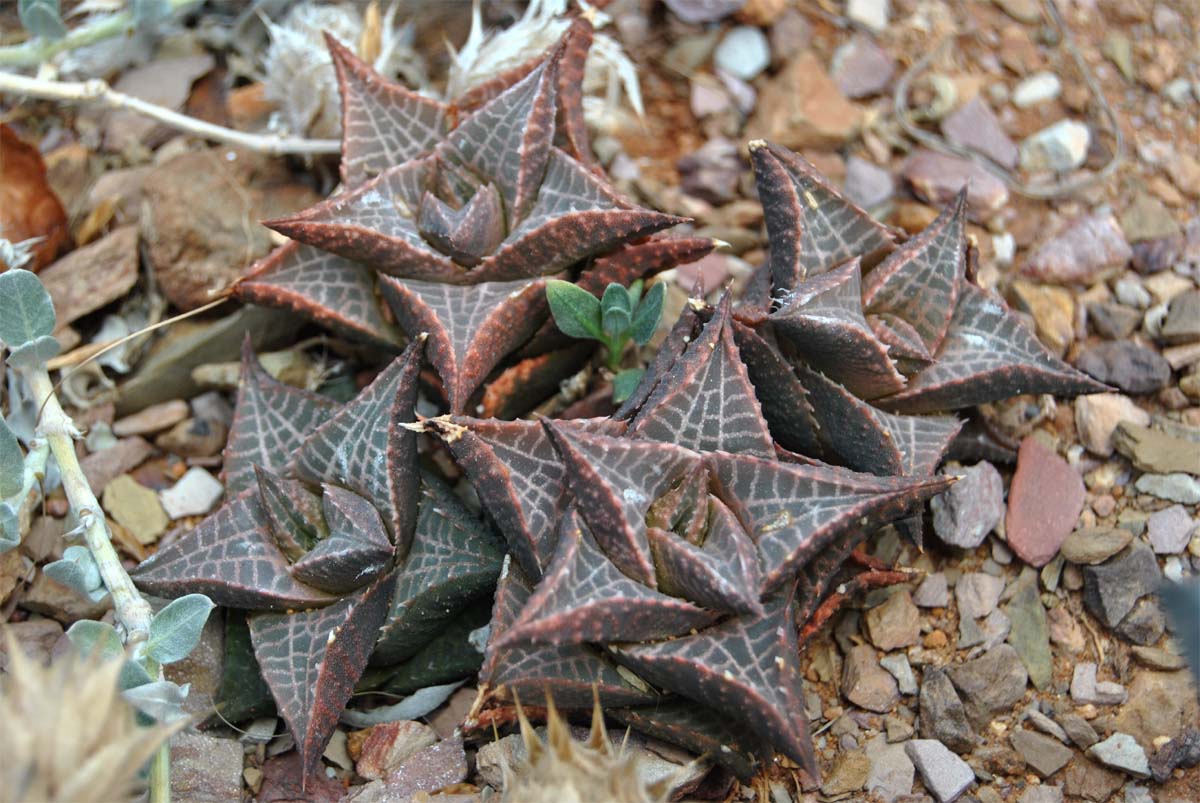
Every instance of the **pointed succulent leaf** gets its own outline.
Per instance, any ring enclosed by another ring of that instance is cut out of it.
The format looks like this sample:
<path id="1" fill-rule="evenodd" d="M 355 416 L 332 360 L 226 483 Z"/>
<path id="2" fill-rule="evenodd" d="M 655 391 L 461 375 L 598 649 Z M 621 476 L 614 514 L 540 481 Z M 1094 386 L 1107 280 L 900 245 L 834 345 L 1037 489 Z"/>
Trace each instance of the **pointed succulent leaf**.
<path id="1" fill-rule="evenodd" d="M 376 178 L 354 189 L 346 190 L 307 209 L 287 217 L 264 221 L 265 225 L 293 239 L 357 262 L 370 265 L 377 270 L 390 275 L 447 281 L 462 280 L 466 270 L 429 245 L 418 229 L 416 218 L 424 193 L 432 178 L 432 159 L 420 159 L 390 168 Z"/>
<path id="2" fill-rule="evenodd" d="M 498 648 L 525 642 L 557 645 L 596 642 L 648 640 L 678 635 L 711 623 L 717 615 L 682 599 L 657 592 L 623 574 L 597 546 L 591 534 L 574 510 L 569 510 L 561 521 L 555 555 L 542 580 L 516 620 L 499 637 Z"/>
<path id="3" fill-rule="evenodd" d="M 278 548 L 291 563 L 297 561 L 322 539 L 329 535 L 319 496 L 309 491 L 301 482 L 279 477 L 255 465 L 258 482 L 259 501 L 266 516 L 269 528 Z"/>
<path id="4" fill-rule="evenodd" d="M 315 587 L 338 594 L 348 593 L 371 582 L 387 569 L 395 551 L 377 509 L 363 497 L 339 487 L 326 485 L 322 502 L 330 535 L 318 543 L 304 556 L 292 565 L 292 573 L 299 580 Z"/>
<path id="5" fill-rule="evenodd" d="M 899 517 L 924 500 L 944 490 L 950 482 L 944 478 L 929 480 L 876 476 L 827 467 L 783 463 L 751 456 L 713 453 L 706 456 L 722 492 L 721 497 L 730 506 L 758 546 L 764 577 L 764 592 L 780 587 L 815 555 L 849 531 Z"/>
<path id="6" fill-rule="evenodd" d="M 420 509 L 413 546 L 396 576 L 391 604 L 376 646 L 375 662 L 394 663 L 409 657 L 427 643 L 470 603 L 490 592 L 499 574 L 504 554 L 502 542 L 486 525 L 468 511 L 448 487 L 430 475 L 422 477 Z"/>
<path id="7" fill-rule="evenodd" d="M 573 157 L 586 164 L 592 164 L 596 161 L 590 149 L 588 133 L 584 118 L 583 97 L 585 66 L 594 36 L 593 25 L 584 15 L 573 18 L 560 44 L 560 54 L 557 65 L 557 93 L 558 97 L 557 126 L 564 149 Z"/>
<path id="8" fill-rule="evenodd" d="M 451 411 L 457 413 L 464 409 L 471 395 L 500 361 L 536 331 L 546 313 L 545 278 L 507 282 L 491 282 L 470 286 L 459 286 L 384 277 L 382 283 L 384 294 L 404 329 L 413 337 L 424 332 L 429 334 L 429 358 L 443 381 Z"/>
<path id="9" fill-rule="evenodd" d="M 570 429 L 548 421 L 544 422 L 567 469 L 567 485 L 584 521 L 588 524 L 600 546 L 618 568 L 630 577 L 652 588 L 657 587 L 645 531 L 645 516 L 652 502 L 686 472 L 694 469 L 701 456 L 669 443 L 615 438 Z"/>
<path id="10" fill-rule="evenodd" d="M 540 421 L 514 421 L 484 420 L 452 416 L 426 420 L 426 427 L 443 440 L 458 464 L 466 473 L 481 501 L 508 542 L 509 548 L 527 576 L 540 577 L 554 553 L 556 524 L 566 508 L 566 470 Z M 617 435 L 624 431 L 624 424 L 606 419 L 562 421 L 558 425 Z"/>
<path id="11" fill-rule="evenodd" d="M 813 407 L 827 451 L 841 464 L 855 470 L 884 475 L 893 474 L 921 477 L 931 475 L 963 423 L 953 416 L 908 416 L 892 414 L 864 403 L 844 388 L 811 369 L 800 366 L 797 371 L 813 402 Z"/>
<path id="12" fill-rule="evenodd" d="M 964 408 L 1026 393 L 1052 393 L 1062 395 L 1101 392 L 1109 388 L 1055 358 L 996 296 L 965 282 L 949 329 L 938 353 L 936 362 L 915 375 L 901 392 L 877 401 L 880 406 L 892 411 L 910 414 Z"/>
<path id="13" fill-rule="evenodd" d="M 932 362 L 934 358 L 915 327 L 899 316 L 889 313 L 872 313 L 866 315 L 866 319 L 876 337 L 887 347 L 889 355 L 900 365 L 902 360 L 921 367 Z"/>
<path id="14" fill-rule="evenodd" d="M 729 768 L 744 783 L 750 783 L 763 764 L 763 757 L 770 758 L 774 752 L 762 738 L 745 730 L 741 723 L 744 718 L 725 715 L 687 699 L 672 697 L 648 706 L 605 709 L 605 714 L 643 734 L 680 746 Z"/>
<path id="15" fill-rule="evenodd" d="M 337 75 L 342 102 L 342 149 L 341 172 L 343 182 L 349 187 L 356 187 L 391 166 L 405 162 L 431 150 L 441 140 L 449 126 L 450 110 L 444 104 L 410 91 L 383 78 L 326 32 L 326 40 Z"/>
<path id="16" fill-rule="evenodd" d="M 708 521 L 708 507 L 707 502 L 709 478 L 707 468 L 703 463 L 697 463 L 693 470 L 685 473 L 679 480 L 656 498 L 647 511 L 646 518 L 647 526 L 674 532 L 690 543 L 697 545 L 703 543 Z"/>
<path id="17" fill-rule="evenodd" d="M 305 780 L 314 771 L 373 649 L 376 635 L 386 616 L 393 578 L 387 576 L 355 595 L 321 609 L 281 614 L 259 613 L 249 618 L 251 637 L 262 674 L 296 742 Z"/>
<path id="18" fill-rule="evenodd" d="M 782 306 L 769 317 L 779 333 L 805 361 L 843 384 L 862 398 L 871 399 L 892 394 L 904 387 L 905 379 L 896 370 L 885 345 L 877 339 L 862 313 L 859 260 L 854 259 L 841 266 L 801 282 L 785 298 Z"/>
<path id="19" fill-rule="evenodd" d="M 868 267 L 892 248 L 894 238 L 889 230 L 875 221 L 863 210 L 846 199 L 821 177 L 812 165 L 787 149 L 761 141 L 750 143 L 751 155 L 771 246 L 770 263 L 775 292 L 793 290 L 808 276 L 818 275 L 854 257 L 860 257 Z"/>
<path id="20" fill-rule="evenodd" d="M 790 594 L 779 594 L 767 601 L 764 615 L 732 617 L 696 634 L 656 643 L 623 645 L 616 648 L 617 659 L 655 683 L 701 703 L 750 728 L 815 777 L 819 774 L 810 739 L 799 664 L 799 650 Z"/>
<path id="21" fill-rule="evenodd" d="M 733 338 L 732 329 L 731 296 L 726 293 L 713 317 L 664 376 L 631 423 L 631 435 L 675 444 L 698 451 L 720 451 L 739 452 L 769 457 L 774 454 L 772 440 L 752 385 Z"/>
<path id="22" fill-rule="evenodd" d="M 296 455 L 295 468 L 300 477 L 309 481 L 336 483 L 365 497 L 378 509 L 401 554 L 408 548 L 416 515 L 413 502 L 418 484 L 416 433 L 403 426 L 414 421 L 418 373 L 422 363 L 424 341 L 418 339 L 384 369 L 367 388 L 312 433 Z"/>
<path id="23" fill-rule="evenodd" d="M 403 341 L 403 335 L 395 325 L 385 320 L 381 312 L 381 302 L 376 298 L 374 273 L 369 267 L 308 245 L 294 241 L 286 244 L 259 262 L 248 275 L 234 286 L 234 296 L 242 301 L 289 309 L 337 332 L 394 349 Z"/>
<path id="24" fill-rule="evenodd" d="M 453 682 L 477 674 L 483 661 L 482 646 L 472 638 L 472 633 L 488 625 L 491 616 L 492 600 L 486 595 L 453 619 L 429 642 L 398 666 L 383 668 L 374 671 L 385 673 L 383 682 L 375 687 L 384 692 L 400 695 L 407 695 L 426 687 Z"/>
<path id="25" fill-rule="evenodd" d="M 803 386 L 795 374 L 793 369 L 777 346 L 749 327 L 734 320 L 733 331 L 739 352 L 772 435 L 779 444 L 795 452 L 820 456 L 821 450 L 814 409 Z"/>
<path id="26" fill-rule="evenodd" d="M 223 457 L 222 478 L 229 498 L 257 486 L 256 466 L 278 474 L 286 470 L 293 456 L 310 433 L 331 415 L 336 403 L 331 399 L 283 384 L 265 372 L 254 355 L 248 334 L 242 345 L 242 364 L 236 407 Z"/>
<path id="27" fill-rule="evenodd" d="M 659 347 L 658 351 L 635 390 L 614 414 L 613 418 L 624 421 L 629 419 L 638 412 L 674 363 L 680 359 L 687 346 L 702 328 L 700 318 L 690 305 L 685 307 Z"/>
<path id="28" fill-rule="evenodd" d="M 510 233 L 497 252 L 471 270 L 470 281 L 505 281 L 536 275 L 555 273 L 585 258 L 608 250 L 620 244 L 681 223 L 684 219 L 638 207 L 620 195 L 609 185 L 558 149 L 553 147 L 536 202 L 525 217 Z"/>
<path id="29" fill-rule="evenodd" d="M 454 209 L 426 190 L 421 202 L 417 226 L 426 240 L 457 263 L 469 267 L 477 264 L 500 244 L 505 235 L 504 212 L 501 198 L 495 185 L 489 183 L 478 189 L 468 202 L 458 209 Z"/>
<path id="30" fill-rule="evenodd" d="M 601 327 L 602 315 L 601 303 L 592 293 L 570 282 L 555 279 L 547 282 L 546 287 L 547 300 L 556 325 L 561 332 L 573 338 L 582 338 L 601 339 L 604 334 Z"/>
<path id="31" fill-rule="evenodd" d="M 160 596 L 175 597 L 190 593 L 203 593 L 217 604 L 238 608 L 279 611 L 329 604 L 334 598 L 322 591 L 297 581 L 290 573 L 287 561 L 276 545 L 257 493 L 250 491 L 229 501 L 185 535 L 160 549 L 132 573 L 140 590 Z"/>
<path id="32" fill-rule="evenodd" d="M 612 663 L 600 650 L 588 645 L 537 645 L 526 643 L 500 648 L 498 639 L 517 618 L 532 594 L 531 585 L 518 567 L 507 558 L 496 591 L 491 624 L 491 635 L 479 679 L 493 686 L 502 686 L 525 702 L 542 703 L 549 694 L 558 706 L 580 708 L 590 707 L 597 694 L 604 706 L 638 705 L 656 700 L 657 694 L 634 674 Z"/>
<path id="33" fill-rule="evenodd" d="M 862 305 L 870 313 L 890 313 L 911 325 L 919 335 L 928 353 L 936 353 L 949 327 L 965 274 L 966 251 L 965 244 L 965 220 L 966 192 L 965 187 L 952 203 L 924 230 L 898 248 L 868 274 L 863 289 Z"/>
<path id="34" fill-rule="evenodd" d="M 556 66 L 551 59 L 547 59 L 529 74 L 470 115 L 454 129 L 439 150 L 444 157 L 468 168 L 483 179 L 496 182 L 504 198 L 510 220 L 522 220 L 534 202 L 545 171 L 554 134 Z"/>
<path id="35" fill-rule="evenodd" d="M 713 610 L 738 614 L 760 615 L 763 611 L 759 598 L 761 578 L 754 545 L 730 511 L 713 497 L 709 503 L 708 532 L 703 547 L 692 545 L 675 533 L 652 527 L 647 530 L 655 560 L 659 585 L 665 592 L 688 599 Z"/>

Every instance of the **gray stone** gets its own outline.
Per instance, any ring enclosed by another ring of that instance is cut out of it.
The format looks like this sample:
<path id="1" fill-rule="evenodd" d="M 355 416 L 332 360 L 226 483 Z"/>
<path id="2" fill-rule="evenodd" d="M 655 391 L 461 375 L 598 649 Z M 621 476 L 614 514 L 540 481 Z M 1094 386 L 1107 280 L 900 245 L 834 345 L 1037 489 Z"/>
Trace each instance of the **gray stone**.
<path id="1" fill-rule="evenodd" d="M 1081 167 L 1086 158 L 1091 138 L 1090 129 L 1086 125 L 1073 120 L 1062 120 L 1047 127 L 1026 138 L 1021 144 L 1019 150 L 1019 161 L 1022 168 L 1031 171 L 1043 171 L 1066 172 Z"/>
<path id="2" fill-rule="evenodd" d="M 1163 357 L 1153 350 L 1129 341 L 1115 341 L 1101 343 L 1088 348 L 1080 354 L 1075 366 L 1099 381 L 1115 386 L 1128 393 L 1145 394 L 1159 390 L 1171 381 L 1171 366 Z"/>
<path id="3" fill-rule="evenodd" d="M 1081 716 L 1072 712 L 1065 712 L 1057 715 L 1057 720 L 1074 744 L 1078 747 L 1085 750 L 1100 740 L 1099 736 L 1089 722 Z"/>
<path id="4" fill-rule="evenodd" d="M 880 661 L 880 665 L 894 677 L 896 681 L 901 694 L 910 695 L 918 693 L 918 684 L 907 657 L 902 651 L 884 656 Z"/>
<path id="5" fill-rule="evenodd" d="M 1025 790 L 1016 803 L 1063 803 L 1063 792 L 1061 788 L 1057 786 L 1029 786 Z"/>
<path id="6" fill-rule="evenodd" d="M 1147 596 L 1137 601 L 1132 609 L 1113 631 L 1124 640 L 1137 645 L 1148 646 L 1156 644 L 1165 631 L 1166 623 L 1164 615 L 1155 597 Z"/>
<path id="7" fill-rule="evenodd" d="M 867 611 L 864 617 L 867 633 L 872 643 L 881 650 L 888 651 L 917 644 L 920 636 L 920 615 L 907 590 L 890 595 L 885 602 Z"/>
<path id="8" fill-rule="evenodd" d="M 957 648 L 964 649 L 982 645 L 982 650 L 987 650 L 1004 641 L 1009 635 L 1011 628 L 1011 622 L 1007 614 L 997 608 L 991 612 L 982 620 L 960 617 Z"/>
<path id="9" fill-rule="evenodd" d="M 442 741 L 416 752 L 381 780 L 374 780 L 347 796 L 344 800 L 359 803 L 389 803 L 393 801 L 408 800 L 422 792 L 429 793 L 466 779 L 468 768 L 461 738 L 453 738 Z"/>
<path id="10" fill-rule="evenodd" d="M 1155 590 L 1161 578 L 1158 564 L 1150 547 L 1139 541 L 1135 541 L 1125 550 L 1104 564 L 1083 567 L 1084 587 L 1084 602 L 1090 612 L 1110 628 L 1116 627 L 1133 608 L 1139 598 Z"/>
<path id="11" fill-rule="evenodd" d="M 933 498 L 930 503 L 933 514 L 934 529 L 943 542 L 966 549 L 973 549 L 981 544 L 988 534 L 1000 523 L 1004 513 L 1004 486 L 999 473 L 990 463 L 980 462 L 966 470 L 949 490 Z"/>
<path id="12" fill-rule="evenodd" d="M 1042 71 L 1029 76 L 1023 80 L 1014 88 L 1011 99 L 1014 105 L 1022 109 L 1031 107 L 1057 98 L 1061 92 L 1062 88 L 1061 81 L 1055 73 L 1047 71 Z"/>
<path id="13" fill-rule="evenodd" d="M 1024 717 L 1025 721 L 1042 732 L 1051 736 L 1065 744 L 1069 742 L 1069 738 L 1063 727 L 1032 705 L 1025 712 Z"/>
<path id="14" fill-rule="evenodd" d="M 1200 340 L 1200 291 L 1195 290 L 1182 293 L 1170 301 L 1167 319 L 1162 328 L 1160 336 L 1164 342 L 1171 344 L 1180 344 Z"/>
<path id="15" fill-rule="evenodd" d="M 895 194 L 895 182 L 889 172 L 860 157 L 852 155 L 846 160 L 846 177 L 844 183 L 844 193 L 850 200 L 866 209 L 877 207 L 889 200 Z"/>
<path id="16" fill-rule="evenodd" d="M 874 648 L 867 645 L 858 645 L 850 650 L 845 660 L 842 686 L 844 694 L 849 701 L 865 709 L 879 713 L 886 713 L 894 706 L 898 699 L 898 688 L 895 679 L 879 665 Z"/>
<path id="17" fill-rule="evenodd" d="M 685 22 L 693 24 L 715 22 L 737 11 L 742 8 L 747 0 L 664 0 L 667 7 L 678 17 Z"/>
<path id="18" fill-rule="evenodd" d="M 1200 764 L 1200 730 L 1195 727 L 1187 727 L 1183 733 L 1165 744 L 1156 751 L 1150 761 L 1151 775 L 1157 783 L 1164 783 L 1169 779 L 1176 768 L 1190 769 Z"/>
<path id="19" fill-rule="evenodd" d="M 1132 540 L 1133 534 L 1125 528 L 1097 526 L 1074 530 L 1063 543 L 1060 549 L 1062 556 L 1067 560 L 1078 565 L 1095 565 L 1103 562 L 1125 549 Z"/>
<path id="20" fill-rule="evenodd" d="M 717 68 L 745 81 L 753 80 L 769 66 L 771 61 L 770 46 L 766 36 L 757 26 L 739 26 L 730 30 L 719 43 L 714 53 L 714 63 Z"/>
<path id="21" fill-rule="evenodd" d="M 1033 684 L 1038 690 L 1048 690 L 1052 680 L 1053 664 L 1049 641 L 1048 623 L 1035 578 L 1029 578 L 1018 583 L 1016 592 L 1004 610 L 1012 623 L 1008 641 L 1019 654 Z"/>
<path id="22" fill-rule="evenodd" d="M 1019 656 L 1010 645 L 999 644 L 980 657 L 952 667 L 947 670 L 951 680 L 960 694 L 969 720 L 977 730 L 987 726 L 995 714 L 1007 711 L 1024 696 L 1028 676 Z"/>
<path id="23" fill-rule="evenodd" d="M 1095 332 L 1105 339 L 1110 340 L 1118 340 L 1129 337 L 1137 328 L 1142 320 L 1142 315 L 1136 310 L 1121 304 L 1109 302 L 1093 302 L 1086 305 L 1088 320 Z"/>
<path id="24" fill-rule="evenodd" d="M 1125 786 L 1124 795 L 1124 803 L 1156 803 L 1147 788 L 1132 784 Z"/>
<path id="25" fill-rule="evenodd" d="M 920 716 L 920 733 L 923 738 L 938 740 L 956 752 L 967 753 L 974 749 L 977 739 L 967 718 L 966 711 L 946 672 L 941 669 L 930 667 L 925 670 L 919 696 Z"/>
<path id="26" fill-rule="evenodd" d="M 171 737 L 171 767 L 170 778 L 172 799 L 192 803 L 225 803 L 242 799 L 243 746 L 236 740 L 218 738 L 195 732 L 180 732 Z"/>
<path id="27" fill-rule="evenodd" d="M 977 95 L 942 120 L 940 125 L 944 135 L 951 141 L 984 154 L 997 163 L 1009 169 L 1015 168 L 1018 160 L 1018 148 L 1007 135 L 998 119 L 982 96 Z"/>
<path id="28" fill-rule="evenodd" d="M 939 572 L 926 576 L 913 595 L 913 601 L 918 607 L 927 608 L 935 608 L 946 607 L 949 603 L 949 595 L 948 584 L 945 574 Z"/>
<path id="29" fill-rule="evenodd" d="M 743 169 L 736 144 L 725 138 L 717 137 L 707 141 L 701 148 L 680 158 L 677 163 L 677 169 L 680 175 L 680 186 L 686 193 L 717 205 L 725 204 L 737 197 L 739 177 Z"/>
<path id="30" fill-rule="evenodd" d="M 1010 740 L 1014 748 L 1022 757 L 1028 766 L 1041 778 L 1048 778 L 1064 767 L 1072 758 L 1074 754 L 1070 749 L 1052 737 L 1030 731 L 1017 729 L 1011 734 Z"/>
<path id="31" fill-rule="evenodd" d="M 908 742 L 905 746 L 906 752 L 920 774 L 927 790 L 931 792 L 940 803 L 949 803 L 959 798 L 975 781 L 975 774 L 968 764 L 936 740 L 919 739 Z"/>
<path id="32" fill-rule="evenodd" d="M 1200 480 L 1187 474 L 1179 473 L 1169 474 L 1144 474 L 1136 481 L 1135 486 L 1138 491 L 1171 501 L 1192 505 L 1200 504 Z"/>
<path id="33" fill-rule="evenodd" d="M 1127 698 L 1127 693 L 1124 687 L 1114 682 L 1097 680 L 1098 667 L 1095 663 L 1085 662 L 1075 665 L 1070 688 L 1072 700 L 1080 704 L 1088 704 L 1111 705 L 1124 703 Z"/>
<path id="34" fill-rule="evenodd" d="M 1089 748 L 1088 754 L 1105 765 L 1138 777 L 1146 778 L 1150 776 L 1149 762 L 1143 749 L 1131 735 L 1118 732 Z"/>
<path id="35" fill-rule="evenodd" d="M 892 78 L 895 68 L 895 61 L 870 36 L 860 33 L 852 37 L 835 51 L 831 64 L 831 76 L 841 91 L 847 98 L 858 99 L 878 94 L 886 89 Z"/>
<path id="36" fill-rule="evenodd" d="M 955 588 L 955 595 L 960 617 L 974 619 L 985 617 L 994 610 L 1004 589 L 1004 581 L 1000 578 L 977 572 L 962 575 Z"/>
<path id="37" fill-rule="evenodd" d="M 865 790 L 885 803 L 892 803 L 899 798 L 908 796 L 912 790 L 915 772 L 914 765 L 906 753 L 905 744 L 888 744 L 884 736 L 880 735 L 869 741 L 865 746 L 865 752 L 872 762 L 865 786 Z"/>
<path id="38" fill-rule="evenodd" d="M 1179 554 L 1185 550 L 1197 526 L 1196 522 L 1181 505 L 1178 504 L 1152 514 L 1147 521 L 1147 531 L 1151 545 L 1156 554 Z"/>

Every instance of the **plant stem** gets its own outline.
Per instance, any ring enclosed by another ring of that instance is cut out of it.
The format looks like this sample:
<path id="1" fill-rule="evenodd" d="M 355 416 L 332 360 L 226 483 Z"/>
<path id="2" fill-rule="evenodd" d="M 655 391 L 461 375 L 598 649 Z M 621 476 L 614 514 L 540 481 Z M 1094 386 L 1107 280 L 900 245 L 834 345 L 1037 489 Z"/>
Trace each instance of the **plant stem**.
<path id="1" fill-rule="evenodd" d="M 611 341 L 605 341 L 607 352 L 607 360 L 606 367 L 611 371 L 616 372 L 620 367 L 624 351 L 629 339 L 628 334 L 617 338 Z"/>
<path id="2" fill-rule="evenodd" d="M 19 45 L 0 47 L 0 67 L 35 67 L 52 58 L 59 53 L 93 44 L 120 35 L 129 35 L 137 28 L 137 21 L 132 11 L 125 11 L 98 19 L 89 25 L 70 30 L 65 37 L 53 41 L 35 37 Z M 198 0 L 167 0 L 169 11 L 173 12 L 183 7 L 195 4 Z"/>
<path id="3" fill-rule="evenodd" d="M 93 103 L 111 109 L 133 111 L 203 138 L 274 155 L 291 154 L 331 154 L 340 152 L 340 142 L 336 140 L 313 140 L 270 134 L 252 134 L 209 123 L 114 90 L 104 80 L 94 79 L 83 82 L 65 82 L 26 77 L 0 71 L 0 93 L 23 95 L 50 100 Z"/>
<path id="4" fill-rule="evenodd" d="M 61 407 L 46 369 L 40 366 L 27 372 L 34 399 L 42 409 L 38 431 L 46 439 L 59 467 L 65 494 L 82 527 L 87 545 L 98 567 L 102 578 L 112 597 L 117 621 L 126 629 L 126 643 L 138 643 L 148 638 L 152 612 L 150 605 L 143 599 L 122 565 L 113 545 L 101 508 L 79 464 L 73 441 L 79 434 L 73 422 Z"/>

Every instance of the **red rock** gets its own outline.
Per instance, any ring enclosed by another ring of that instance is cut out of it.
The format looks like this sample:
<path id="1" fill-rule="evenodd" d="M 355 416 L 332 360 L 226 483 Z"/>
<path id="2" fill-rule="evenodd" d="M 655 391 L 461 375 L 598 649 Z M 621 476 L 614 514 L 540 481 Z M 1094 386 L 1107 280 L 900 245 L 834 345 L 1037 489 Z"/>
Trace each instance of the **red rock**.
<path id="1" fill-rule="evenodd" d="M 293 750 L 268 759 L 262 767 L 263 778 L 261 789 L 256 799 L 260 803 L 330 803 L 341 800 L 346 791 L 341 783 L 327 776 L 323 767 L 318 767 L 307 780 L 307 784 L 303 784 L 300 755 Z"/>
<path id="2" fill-rule="evenodd" d="M 1022 275 L 1052 283 L 1090 283 L 1128 263 L 1133 253 L 1118 223 L 1111 214 L 1084 215 L 1073 220 L 1060 232 L 1037 248 L 1020 270 Z"/>
<path id="3" fill-rule="evenodd" d="M 965 185 L 968 195 L 968 214 L 974 219 L 987 219 L 1002 208 L 1009 201 L 1009 193 L 1005 184 L 981 166 L 972 161 L 920 148 L 909 159 L 904 168 L 904 177 L 908 180 L 917 196 L 928 203 L 938 207 L 948 204 Z"/>
<path id="4" fill-rule="evenodd" d="M 1020 446 L 1016 471 L 1010 489 L 1006 525 L 1009 546 L 1025 562 L 1035 567 L 1044 566 L 1057 554 L 1062 543 L 1075 527 L 1085 501 L 1085 489 L 1081 477 L 1068 463 L 1034 437 L 1027 437 Z"/>
<path id="5" fill-rule="evenodd" d="M 790 60 L 782 70 L 762 86 L 757 110 L 747 125 L 747 139 L 764 139 L 794 150 L 812 147 L 823 148 L 839 148 L 858 134 L 862 124 L 863 112 L 843 96 L 836 83 L 830 78 L 817 56 L 811 51 L 805 51 Z"/>
<path id="6" fill-rule="evenodd" d="M 362 777 L 374 780 L 381 779 L 397 768 L 414 753 L 436 743 L 438 739 L 436 732 L 424 723 L 412 721 L 392 721 L 373 726 L 362 743 L 361 752 L 356 763 L 356 770 Z"/>

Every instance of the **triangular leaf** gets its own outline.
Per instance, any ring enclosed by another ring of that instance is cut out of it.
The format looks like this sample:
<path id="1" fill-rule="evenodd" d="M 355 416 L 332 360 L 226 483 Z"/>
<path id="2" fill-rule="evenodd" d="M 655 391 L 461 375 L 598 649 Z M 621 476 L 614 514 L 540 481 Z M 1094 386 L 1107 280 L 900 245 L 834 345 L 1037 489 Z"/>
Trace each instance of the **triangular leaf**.
<path id="1" fill-rule="evenodd" d="M 322 502 L 330 534 L 292 566 L 292 573 L 299 580 L 320 589 L 341 594 L 360 588 L 375 579 L 388 568 L 395 550 L 376 508 L 364 498 L 337 486 L 326 486 Z"/>
<path id="2" fill-rule="evenodd" d="M 770 759 L 774 752 L 766 741 L 744 729 L 742 717 L 733 718 L 687 699 L 672 697 L 649 706 L 605 709 L 605 714 L 646 735 L 678 745 L 729 768 L 744 783 L 750 783 L 763 765 L 763 758 Z"/>
<path id="3" fill-rule="evenodd" d="M 279 549 L 288 560 L 294 562 L 302 557 L 328 534 L 320 497 L 310 491 L 299 481 L 282 478 L 256 466 L 259 499 L 271 532 Z"/>
<path id="4" fill-rule="evenodd" d="M 799 453 L 820 455 L 821 451 L 814 411 L 807 394 L 790 365 L 774 343 L 767 340 L 759 333 L 735 320 L 733 326 L 735 341 L 772 436 L 784 447 Z"/>

